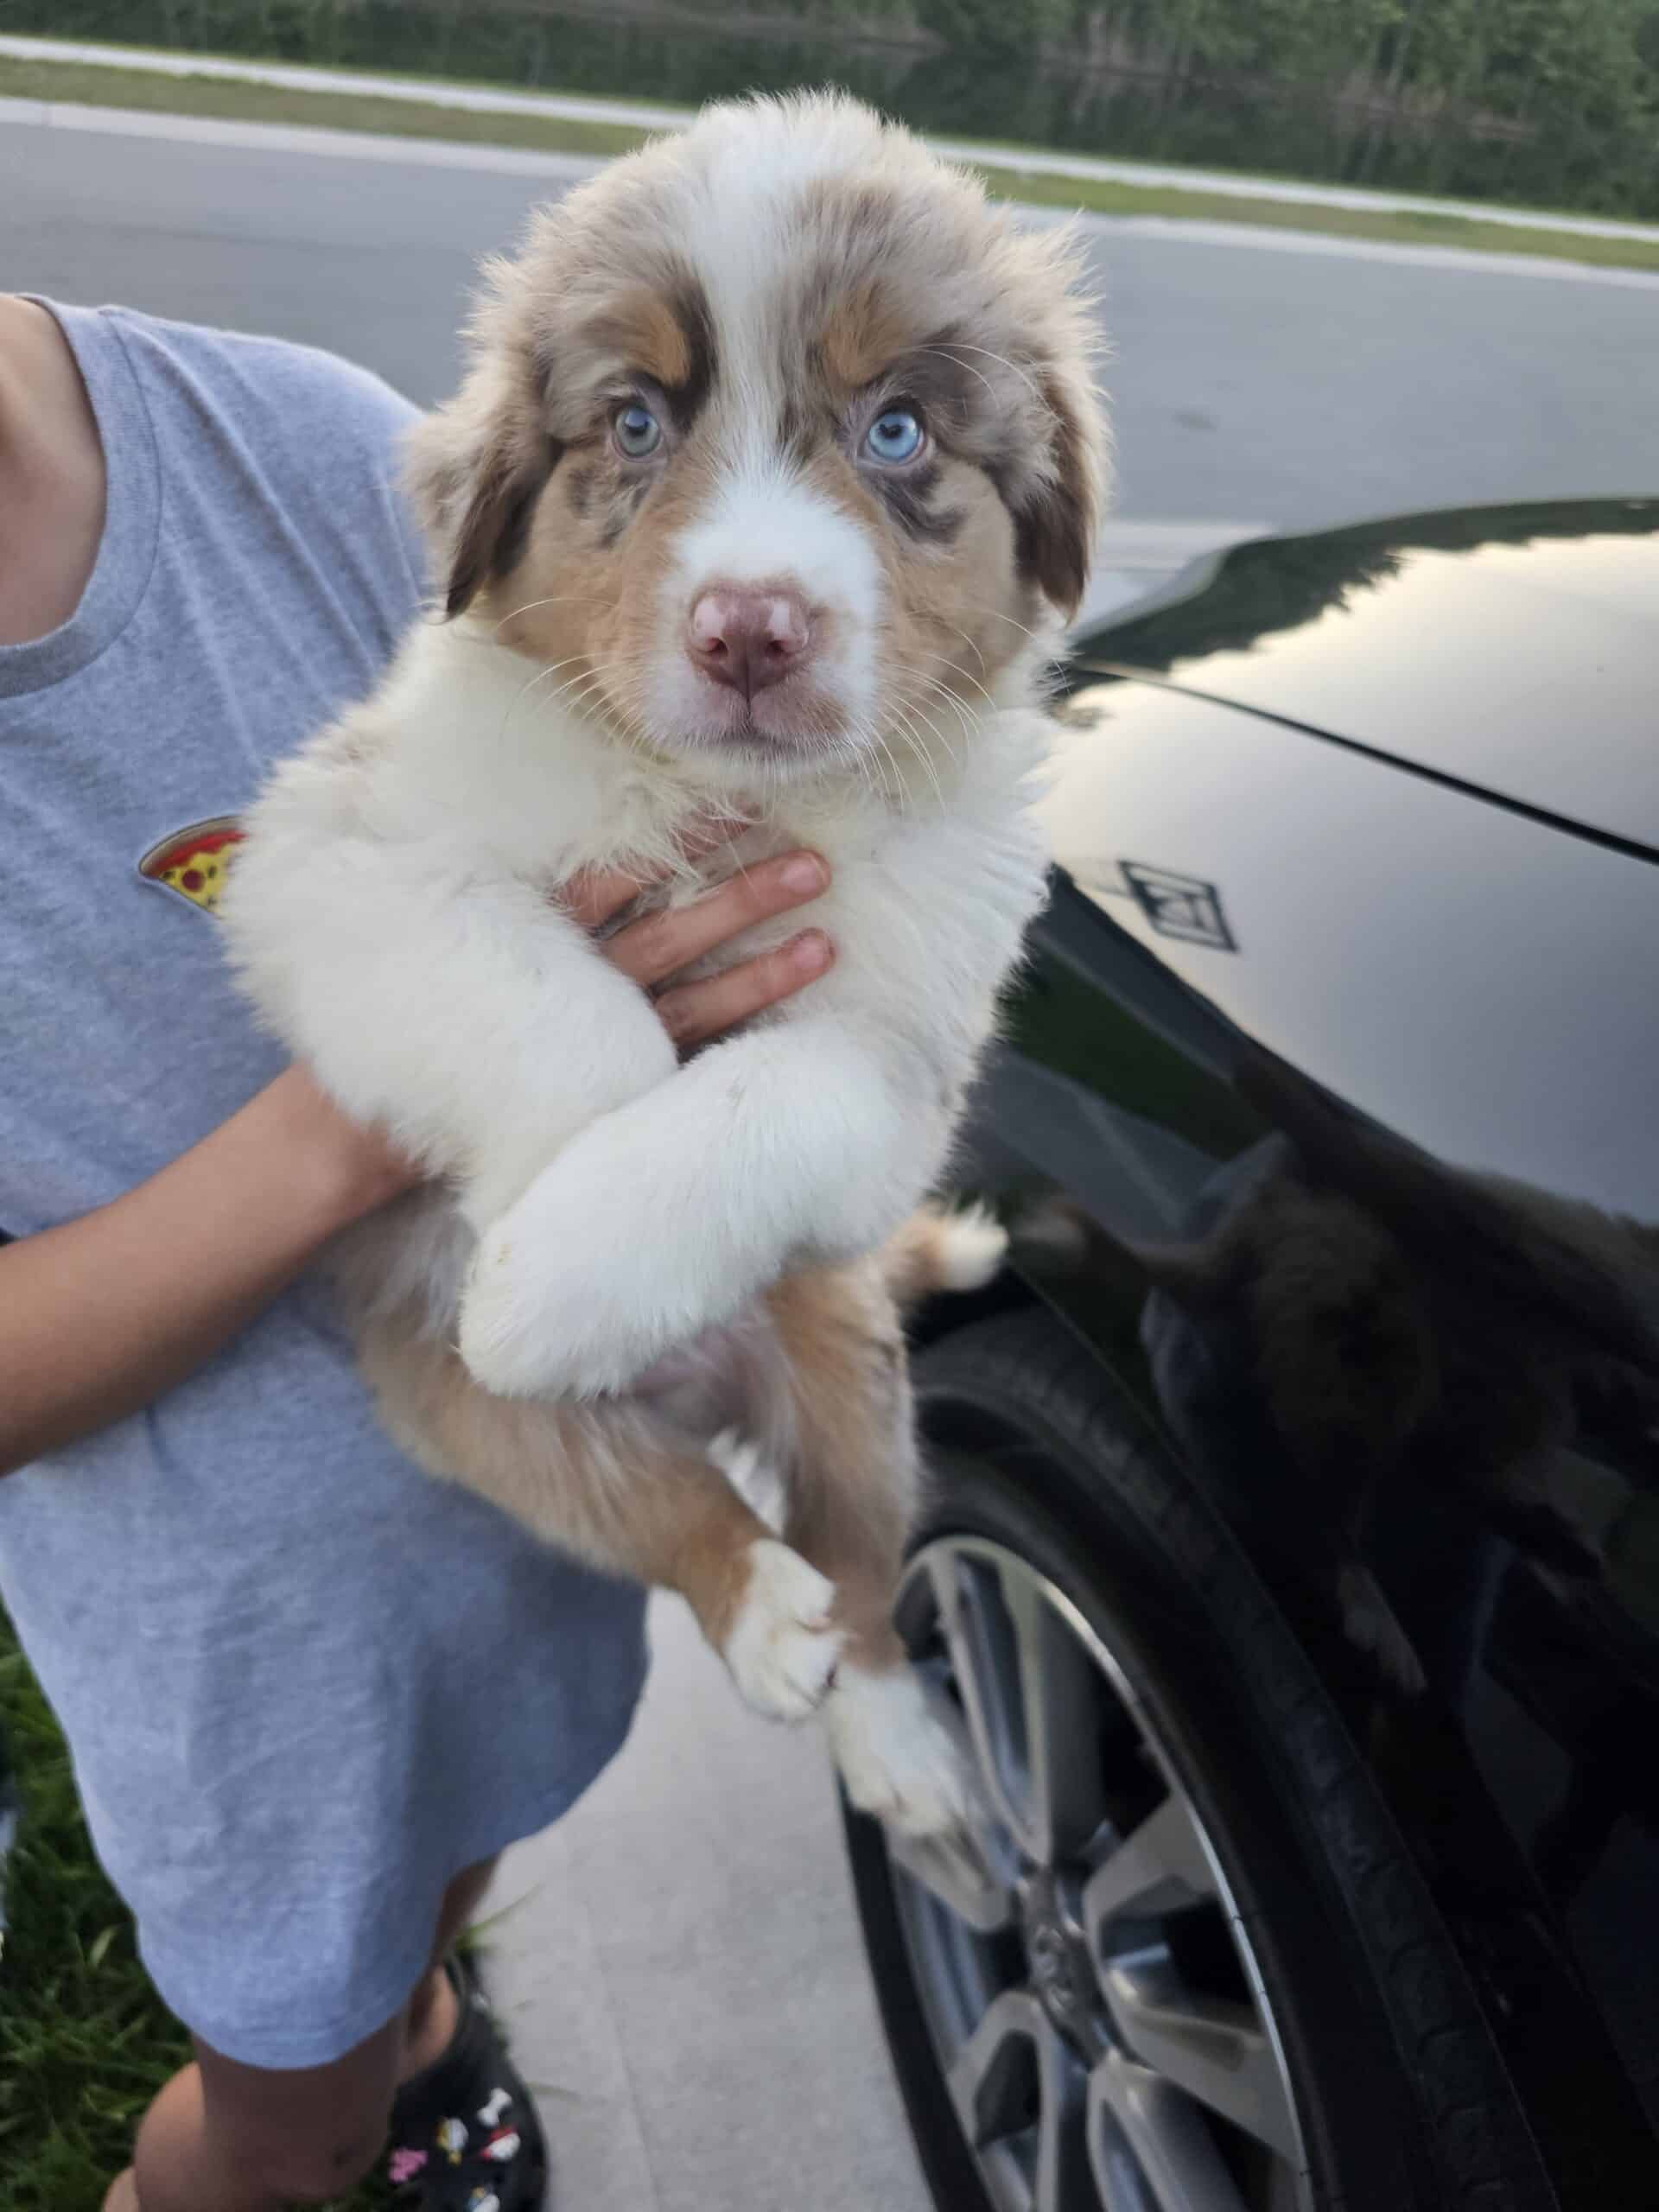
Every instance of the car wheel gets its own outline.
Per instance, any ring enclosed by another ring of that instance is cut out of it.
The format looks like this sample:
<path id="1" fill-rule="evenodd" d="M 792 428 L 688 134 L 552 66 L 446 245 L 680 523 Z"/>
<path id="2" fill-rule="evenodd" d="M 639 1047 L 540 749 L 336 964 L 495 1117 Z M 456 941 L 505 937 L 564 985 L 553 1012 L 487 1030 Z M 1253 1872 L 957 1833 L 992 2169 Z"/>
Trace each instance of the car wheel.
<path id="1" fill-rule="evenodd" d="M 1242 1554 L 1108 1384 L 1097 1363 L 1042 1314 L 1019 1314 L 947 1336 L 917 1360 L 918 1402 L 937 1486 L 913 1545 L 895 1617 L 907 1645 L 971 1759 L 984 1807 L 971 1847 L 908 1845 L 848 1812 L 855 1889 L 888 2038 L 925 2169 L 940 2212 L 1535 2212 L 1554 2202 L 1471 1992 L 1332 1707 Z"/>

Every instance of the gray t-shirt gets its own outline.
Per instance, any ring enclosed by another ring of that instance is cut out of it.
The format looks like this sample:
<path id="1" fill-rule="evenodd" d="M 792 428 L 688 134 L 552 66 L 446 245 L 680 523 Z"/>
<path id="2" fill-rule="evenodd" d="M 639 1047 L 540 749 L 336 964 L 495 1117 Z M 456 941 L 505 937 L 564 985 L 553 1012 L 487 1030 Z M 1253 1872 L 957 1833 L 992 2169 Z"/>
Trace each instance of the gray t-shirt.
<path id="1" fill-rule="evenodd" d="M 645 1665 L 639 1592 L 578 1572 L 483 1502 L 417 1472 L 380 1433 L 321 1283 L 303 1281 L 236 1343 L 149 1409 L 0 1483 L 0 1592 L 67 1732 L 96 1847 L 137 1916 L 144 1960 L 162 1996 L 188 2025 L 231 2057 L 264 2067 L 325 2063 L 389 2018 L 419 1978 L 441 1891 L 454 1872 L 554 1820 L 594 1777 L 625 1735 Z M 58 309 L 98 415 L 110 486 L 96 571 L 72 620 L 42 640 L 0 651 L 0 1231 L 22 1237 L 113 1198 L 200 1139 L 279 1070 L 226 975 L 210 902 L 224 832 L 276 760 L 373 683 L 420 600 L 420 554 L 396 492 L 397 442 L 412 411 L 374 378 L 320 353 L 115 312 Z M 233 1214 L 177 1221 L 170 1235 L 181 1271 L 238 1229 Z"/>

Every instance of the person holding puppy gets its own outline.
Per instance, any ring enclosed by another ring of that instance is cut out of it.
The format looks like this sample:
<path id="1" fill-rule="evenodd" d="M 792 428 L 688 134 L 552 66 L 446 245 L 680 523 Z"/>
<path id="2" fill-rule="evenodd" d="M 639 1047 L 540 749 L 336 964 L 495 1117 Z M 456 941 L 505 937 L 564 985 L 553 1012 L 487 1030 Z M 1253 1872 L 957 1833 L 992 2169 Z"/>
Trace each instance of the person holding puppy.
<path id="1" fill-rule="evenodd" d="M 521 2212 L 543 2202 L 545 2156 L 532 2104 L 453 1944 L 483 1892 L 495 1854 L 564 1813 L 621 1745 L 643 1679 L 642 1592 L 569 1566 L 488 1505 L 403 1460 L 376 1421 L 315 1265 L 336 1232 L 410 1186 L 411 1168 L 251 1030 L 214 939 L 216 887 L 235 863 L 236 817 L 275 760 L 372 685 L 423 597 L 422 554 L 397 492 L 399 443 L 413 410 L 368 374 L 307 348 L 0 296 L 0 1592 L 70 1740 L 96 1848 L 135 1915 L 144 1964 L 198 2052 L 152 2105 L 105 2212 L 261 2212 L 338 2195 L 391 2148 L 391 2173 L 430 2208 Z M 607 957 L 643 990 L 825 887 L 823 862 L 793 854 L 605 941 Z M 775 952 L 655 1000 L 683 1052 L 811 982 L 834 954 L 810 927 Z M 611 874 L 566 886 L 569 909 L 595 932 L 615 923 L 641 886 Z"/>

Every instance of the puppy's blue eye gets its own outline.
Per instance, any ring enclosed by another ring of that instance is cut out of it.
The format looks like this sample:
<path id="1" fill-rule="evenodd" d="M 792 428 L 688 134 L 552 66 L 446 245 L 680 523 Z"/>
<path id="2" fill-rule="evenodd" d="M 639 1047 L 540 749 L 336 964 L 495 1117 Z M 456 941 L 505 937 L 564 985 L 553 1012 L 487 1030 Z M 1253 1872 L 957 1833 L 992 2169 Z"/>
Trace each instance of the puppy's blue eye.
<path id="1" fill-rule="evenodd" d="M 908 407 L 893 407 L 884 411 L 872 424 L 864 439 L 865 450 L 877 461 L 890 463 L 902 462 L 912 458 L 921 448 L 925 434 L 918 416 Z"/>
<path id="2" fill-rule="evenodd" d="M 647 408 L 636 403 L 623 406 L 613 417 L 613 436 L 620 451 L 628 458 L 642 458 L 654 451 L 661 442 L 662 431 L 658 421 Z"/>

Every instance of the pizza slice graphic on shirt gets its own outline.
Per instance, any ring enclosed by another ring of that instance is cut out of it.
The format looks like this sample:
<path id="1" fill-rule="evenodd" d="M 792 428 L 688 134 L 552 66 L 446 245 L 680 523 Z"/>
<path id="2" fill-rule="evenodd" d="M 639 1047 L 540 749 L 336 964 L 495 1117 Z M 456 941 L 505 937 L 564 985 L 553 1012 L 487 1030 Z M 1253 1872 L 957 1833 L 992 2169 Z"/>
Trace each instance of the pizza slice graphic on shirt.
<path id="1" fill-rule="evenodd" d="M 224 816 L 200 821 L 172 834 L 152 847 L 137 864 L 141 876 L 177 893 L 191 904 L 211 912 L 217 906 L 236 847 L 245 835 L 236 817 Z"/>

